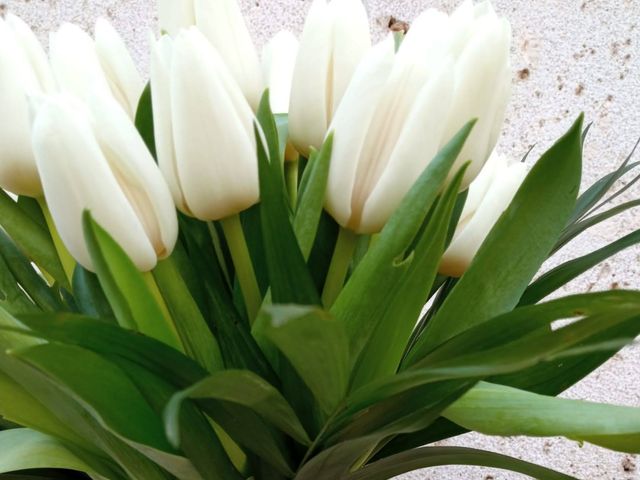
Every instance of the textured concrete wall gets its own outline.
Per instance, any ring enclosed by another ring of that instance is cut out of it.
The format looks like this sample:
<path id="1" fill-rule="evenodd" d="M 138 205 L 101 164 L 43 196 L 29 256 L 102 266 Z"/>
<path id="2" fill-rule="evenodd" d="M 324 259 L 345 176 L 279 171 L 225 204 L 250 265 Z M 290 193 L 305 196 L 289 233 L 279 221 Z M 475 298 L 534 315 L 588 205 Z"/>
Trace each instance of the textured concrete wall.
<path id="1" fill-rule="evenodd" d="M 579 111 L 584 111 L 588 120 L 595 122 L 585 150 L 585 186 L 612 169 L 623 160 L 640 133 L 640 0 L 495 0 L 497 9 L 511 20 L 513 27 L 514 96 L 500 143 L 501 150 L 517 159 L 535 143 L 534 158 L 567 128 Z M 154 4 L 150 0 L 5 0 L 0 0 L 0 8 L 10 10 L 25 18 L 46 42 L 47 32 L 64 21 L 73 21 L 89 27 L 97 16 L 107 16 L 126 39 L 143 72 L 147 68 L 148 30 L 155 28 Z M 494 450 L 550 466 L 584 479 L 640 479 L 640 459 L 561 439 L 492 438 L 467 434 L 448 443 Z M 627 349 L 587 379 L 566 393 L 568 397 L 615 403 L 640 407 L 640 347 Z M 242 4 L 257 44 L 261 46 L 269 36 L 283 28 L 299 32 L 311 0 L 243 0 Z M 640 288 L 640 248 L 632 248 L 571 283 L 566 292 L 592 291 L 610 288 Z M 382 35 L 391 15 L 410 22 L 422 9 L 431 6 L 451 11 L 457 0 L 368 0 L 367 5 L 375 35 Z M 560 252 L 554 263 L 586 253 L 640 226 L 640 210 L 636 210 L 591 231 Z M 496 480 L 522 478 L 505 472 L 462 468 L 430 470 L 411 474 L 408 479 L 442 479 Z M 640 189 L 634 186 L 623 199 L 640 197 Z"/>

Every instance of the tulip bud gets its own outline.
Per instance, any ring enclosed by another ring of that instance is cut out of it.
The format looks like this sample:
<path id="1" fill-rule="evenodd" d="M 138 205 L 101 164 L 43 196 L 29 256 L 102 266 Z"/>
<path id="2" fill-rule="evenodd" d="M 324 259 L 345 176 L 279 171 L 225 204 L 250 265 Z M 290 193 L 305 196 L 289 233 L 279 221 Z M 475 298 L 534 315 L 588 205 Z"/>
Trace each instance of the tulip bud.
<path id="1" fill-rule="evenodd" d="M 505 158 L 495 153 L 485 165 L 480 173 L 470 186 L 466 202 L 451 243 L 443 256 L 439 270 L 441 274 L 459 278 L 467 269 L 486 238 L 503 213 L 507 209 L 525 178 L 527 173 L 524 163 L 508 163 Z"/>
<path id="2" fill-rule="evenodd" d="M 326 202 L 326 208 L 342 226 L 360 233 L 374 233 L 379 232 L 418 177 L 437 153 L 465 123 L 475 117 L 480 118 L 457 162 L 472 159 L 475 173 L 486 160 L 488 146 L 495 144 L 498 120 L 502 120 L 506 99 L 504 85 L 509 83 L 508 54 L 508 26 L 492 12 L 469 20 L 470 27 L 460 19 L 461 12 L 450 16 L 430 8 L 415 21 L 395 55 L 392 37 L 372 49 L 359 66 L 335 115 L 330 128 L 335 133 Z M 476 7 L 469 4 L 473 16 Z"/>
<path id="3" fill-rule="evenodd" d="M 122 39 L 106 20 L 101 19 L 97 22 L 95 32 L 95 41 L 78 26 L 71 24 L 65 24 L 50 37 L 50 59 L 54 74 L 61 91 L 72 94 L 87 102 L 94 94 L 111 95 L 116 99 L 131 119 L 135 118 L 138 102 L 144 87 L 144 83 Z"/>
<path id="4" fill-rule="evenodd" d="M 158 0 L 158 17 L 160 30 L 161 34 L 165 34 L 174 35 L 178 33 L 180 29 L 192 26 L 196 24 L 194 0 Z"/>
<path id="5" fill-rule="evenodd" d="M 281 31 L 272 38 L 265 46 L 262 53 L 262 64 L 264 77 L 270 92 L 270 103 L 271 109 L 274 114 L 284 114 L 288 113 L 291 88 L 296 57 L 298 50 L 298 40 L 291 32 L 285 31 Z"/>
<path id="6" fill-rule="evenodd" d="M 55 91 L 55 85 L 45 53 L 34 34 L 24 22 L 14 15 L 7 15 L 6 19 L 0 18 L 0 112 L 0 149 L 2 160 L 0 164 L 0 187 L 20 195 L 39 196 L 43 193 L 31 145 L 31 130 L 28 97 Z"/>
<path id="7" fill-rule="evenodd" d="M 252 110 L 219 54 L 196 28 L 183 29 L 174 39 L 164 35 L 155 45 L 151 62 L 151 85 L 156 143 L 159 165 L 171 189 L 176 204 L 182 212 L 203 220 L 219 220 L 238 213 L 257 203 L 259 196 L 258 171 L 254 127 L 256 120 Z"/>
<path id="8" fill-rule="evenodd" d="M 82 224 L 83 211 L 89 210 L 97 222 L 115 239 L 141 271 L 152 270 L 159 259 L 167 257 L 174 247 L 178 232 L 177 217 L 169 190 L 158 168 L 132 122 L 112 98 L 98 95 L 91 99 L 87 106 L 69 94 L 59 94 L 45 99 L 39 108 L 34 121 L 32 137 L 34 151 L 47 203 L 60 236 L 72 256 L 87 269 L 93 270 L 93 264 L 84 240 Z"/>
<path id="9" fill-rule="evenodd" d="M 364 7 L 360 0 L 318 0 L 314 0 L 306 20 L 300 43 L 300 47 L 294 70 L 289 113 L 289 128 L 292 142 L 300 153 L 308 156 L 311 146 L 317 149 L 321 147 L 334 113 L 338 107 L 357 66 L 371 46 L 368 18 Z"/>

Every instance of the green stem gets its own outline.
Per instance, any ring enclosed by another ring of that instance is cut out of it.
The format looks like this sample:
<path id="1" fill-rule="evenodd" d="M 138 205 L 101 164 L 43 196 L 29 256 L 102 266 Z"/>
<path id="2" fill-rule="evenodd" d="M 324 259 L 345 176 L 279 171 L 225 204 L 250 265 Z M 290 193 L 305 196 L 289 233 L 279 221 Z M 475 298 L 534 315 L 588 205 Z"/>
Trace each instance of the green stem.
<path id="1" fill-rule="evenodd" d="M 328 309 L 332 306 L 342 289 L 345 281 L 348 270 L 357 242 L 358 237 L 353 231 L 341 227 L 325 283 L 322 295 L 322 300 L 324 307 Z"/>
<path id="2" fill-rule="evenodd" d="M 76 264 L 75 260 L 71 255 L 64 244 L 59 234 L 45 200 L 44 197 L 39 197 L 37 200 L 47 224 L 53 243 L 70 286 L 72 285 L 73 275 Z"/>
<path id="3" fill-rule="evenodd" d="M 207 222 L 207 226 L 218 262 L 222 270 L 225 280 L 232 289 L 232 285 L 226 262 L 222 248 L 219 235 L 213 222 Z"/>
<path id="4" fill-rule="evenodd" d="M 173 319 L 152 272 L 144 272 L 142 275 L 145 282 L 162 313 L 165 326 L 167 338 L 162 340 L 180 352 L 185 353 L 185 349 Z"/>
<path id="5" fill-rule="evenodd" d="M 261 296 L 250 255 L 240 220 L 239 215 L 235 215 L 221 221 L 222 226 L 236 271 L 236 275 L 243 295 L 247 312 L 251 323 L 255 319 L 259 310 L 261 303 Z"/>
<path id="6" fill-rule="evenodd" d="M 287 190 L 289 197 L 291 207 L 295 209 L 297 203 L 298 195 L 298 186 L 299 164 L 298 160 L 293 161 L 285 161 L 284 167 L 285 169 L 285 177 Z"/>

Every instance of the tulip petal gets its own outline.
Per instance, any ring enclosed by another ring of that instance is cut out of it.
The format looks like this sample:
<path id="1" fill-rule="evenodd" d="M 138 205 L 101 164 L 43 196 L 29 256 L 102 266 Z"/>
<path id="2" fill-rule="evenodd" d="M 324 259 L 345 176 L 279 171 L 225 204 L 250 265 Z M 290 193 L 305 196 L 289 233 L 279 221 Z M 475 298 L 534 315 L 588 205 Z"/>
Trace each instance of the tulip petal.
<path id="1" fill-rule="evenodd" d="M 330 129 L 334 134 L 332 157 L 327 189 L 326 208 L 342 226 L 348 226 L 352 216 L 352 198 L 359 161 L 375 111 L 383 93 L 394 62 L 394 47 L 392 38 L 390 36 L 370 51 L 359 66 L 335 115 Z"/>
<path id="2" fill-rule="evenodd" d="M 374 233 L 380 231 L 388 219 L 398 206 L 415 181 L 437 153 L 445 126 L 443 120 L 446 116 L 452 100 L 453 66 L 451 61 L 444 63 L 414 98 L 413 106 L 400 123 L 403 127 L 394 146 L 388 162 L 364 204 L 359 231 L 365 233 Z"/>
<path id="3" fill-rule="evenodd" d="M 263 74 L 270 92 L 270 103 L 273 114 L 283 114 L 288 113 L 290 97 L 296 58 L 298 50 L 298 40 L 291 32 L 285 31 L 281 31 L 273 37 L 263 49 L 262 58 Z"/>
<path id="4" fill-rule="evenodd" d="M 239 6 L 235 0 L 194 0 L 196 24 L 216 49 L 240 87 L 250 105 L 256 110 L 264 89 L 264 85 L 261 68 L 257 53 Z"/>
<path id="5" fill-rule="evenodd" d="M 294 70 L 289 110 L 289 132 L 292 143 L 299 152 L 308 157 L 311 145 L 318 150 L 322 144 L 330 121 L 327 105 L 329 100 L 326 82 L 330 75 L 331 49 L 331 29 L 330 16 L 326 0 L 314 0 L 307 16 L 300 41 L 300 45 Z"/>
<path id="6" fill-rule="evenodd" d="M 95 47 L 102 67 L 114 95 L 127 112 L 130 118 L 135 118 L 138 102 L 144 88 L 144 83 L 129 52 L 120 36 L 109 22 L 104 19 L 98 19 L 95 28 Z"/>
<path id="7" fill-rule="evenodd" d="M 515 163 L 501 171 L 497 171 L 492 184 L 473 216 L 462 230 L 454 239 L 444 255 L 439 269 L 440 273 L 455 277 L 461 276 L 468 267 L 484 241 L 502 214 L 508 207 L 515 196 L 527 173 L 524 165 L 520 163 Z"/>
<path id="8" fill-rule="evenodd" d="M 84 107 L 75 103 L 72 96 L 56 96 L 48 99 L 40 108 L 33 127 L 33 144 L 39 171 L 41 175 L 46 199 L 56 226 L 64 243 L 74 258 L 86 268 L 94 269 L 84 240 L 82 226 L 82 214 L 84 210 L 90 210 L 95 220 L 109 232 L 141 270 L 150 270 L 156 265 L 156 254 L 141 224 L 115 178 L 95 138 L 91 126 L 92 119 Z"/>
<path id="9" fill-rule="evenodd" d="M 184 30 L 175 40 L 171 79 L 171 106 L 175 147 L 179 177 L 189 210 L 198 218 L 206 220 L 218 220 L 247 209 L 258 201 L 259 193 L 255 138 L 253 133 L 254 117 L 250 107 L 216 51 L 196 29 Z"/>
<path id="10" fill-rule="evenodd" d="M 170 35 L 174 35 L 178 33 L 180 29 L 195 25 L 195 12 L 193 0 L 158 0 L 158 17 L 161 34 L 166 33 Z"/>

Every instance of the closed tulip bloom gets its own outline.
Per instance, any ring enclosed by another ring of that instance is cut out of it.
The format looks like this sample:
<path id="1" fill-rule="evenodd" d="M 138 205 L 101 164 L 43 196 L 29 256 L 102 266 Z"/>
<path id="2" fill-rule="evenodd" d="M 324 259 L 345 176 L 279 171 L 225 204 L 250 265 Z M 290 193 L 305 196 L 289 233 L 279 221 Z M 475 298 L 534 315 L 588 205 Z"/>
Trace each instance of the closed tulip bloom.
<path id="1" fill-rule="evenodd" d="M 320 148 L 336 110 L 358 65 L 371 46 L 368 18 L 364 7 L 360 0 L 318 0 L 314 0 L 306 20 L 300 42 L 300 46 L 294 70 L 289 112 L 289 128 L 292 142 L 300 153 L 308 156 L 311 147 Z"/>
<path id="2" fill-rule="evenodd" d="M 198 29 L 183 29 L 174 39 L 164 35 L 154 47 L 151 64 L 151 84 L 156 143 L 159 165 L 171 189 L 176 204 L 182 212 L 203 220 L 218 220 L 234 215 L 257 203 L 259 196 L 258 171 L 254 130 L 255 115 L 221 57 Z"/>
<path id="3" fill-rule="evenodd" d="M 462 163 L 471 160 L 475 172 L 465 177 L 469 183 L 489 156 L 486 150 L 497 138 L 497 118 L 501 123 L 507 96 L 502 85 L 510 82 L 508 63 L 508 24 L 500 21 L 485 3 L 490 19 L 482 22 L 475 17 L 477 8 L 470 4 L 472 17 L 468 25 L 460 19 L 467 10 L 466 3 L 451 17 L 435 10 L 427 10 L 414 23 L 396 54 L 391 37 L 375 47 L 360 64 L 329 128 L 334 132 L 333 152 L 325 207 L 342 226 L 359 233 L 371 234 L 380 231 L 418 177 L 437 153 L 465 123 L 477 116 L 479 120 L 452 171 L 456 171 Z"/>
<path id="4" fill-rule="evenodd" d="M 122 39 L 106 20 L 101 19 L 96 23 L 95 41 L 77 25 L 65 24 L 50 37 L 50 59 L 55 77 L 62 92 L 70 93 L 87 102 L 92 95 L 112 95 L 132 119 L 135 117 L 138 102 L 144 87 L 144 83 Z"/>
<path id="5" fill-rule="evenodd" d="M 476 179 L 471 183 L 466 202 L 451 243 L 443 256 L 439 270 L 442 274 L 454 277 L 460 277 L 469 266 L 486 238 L 502 214 L 509 206 L 527 174 L 525 166 L 521 162 L 511 164 L 502 156 L 494 154 L 486 164 Z"/>
<path id="6" fill-rule="evenodd" d="M 55 85 L 45 53 L 33 33 L 25 23 L 16 16 L 10 14 L 4 19 L 0 18 L 0 112 L 0 150 L 2 158 L 0 162 L 0 187 L 20 195 L 39 196 L 43 193 L 31 145 L 31 130 L 28 97 L 54 91 Z"/>
<path id="7" fill-rule="evenodd" d="M 265 46 L 262 53 L 262 60 L 263 74 L 270 92 L 270 105 L 274 114 L 287 114 L 289 109 L 290 94 L 292 86 L 293 72 L 298 51 L 298 40 L 290 31 L 281 31 L 272 38 Z"/>
<path id="8" fill-rule="evenodd" d="M 174 35 L 178 33 L 180 29 L 192 26 L 196 24 L 195 13 L 194 0 L 157 0 L 159 26 L 161 34 L 165 34 Z"/>
<path id="9" fill-rule="evenodd" d="M 132 122 L 112 98 L 97 96 L 90 100 L 89 107 L 71 95 L 60 94 L 44 99 L 35 116 L 32 138 L 37 165 L 42 179 L 45 197 L 57 229 L 68 250 L 79 263 L 90 270 L 94 267 L 84 240 L 82 221 L 83 212 L 88 209 L 94 218 L 120 245 L 141 271 L 151 270 L 159 259 L 167 257 L 174 247 L 178 232 L 177 218 L 170 192 L 158 168 Z"/>

